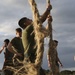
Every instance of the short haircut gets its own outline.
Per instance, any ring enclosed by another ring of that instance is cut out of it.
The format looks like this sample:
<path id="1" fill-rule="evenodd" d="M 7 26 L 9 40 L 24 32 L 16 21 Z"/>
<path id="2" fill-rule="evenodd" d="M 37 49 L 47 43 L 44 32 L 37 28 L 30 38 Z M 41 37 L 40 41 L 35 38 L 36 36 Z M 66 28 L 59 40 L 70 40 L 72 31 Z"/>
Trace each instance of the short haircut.
<path id="1" fill-rule="evenodd" d="M 19 20 L 18 24 L 21 28 L 25 28 L 25 23 L 27 19 L 28 18 L 24 17 Z"/>
<path id="2" fill-rule="evenodd" d="M 6 42 L 7 46 L 10 41 L 8 40 L 10 39 L 5 39 L 4 42 Z"/>
<path id="3" fill-rule="evenodd" d="M 58 41 L 57 40 L 53 40 L 54 42 L 58 44 Z"/>
<path id="4" fill-rule="evenodd" d="M 16 28 L 17 33 L 18 32 L 22 32 L 22 29 L 20 28 Z"/>

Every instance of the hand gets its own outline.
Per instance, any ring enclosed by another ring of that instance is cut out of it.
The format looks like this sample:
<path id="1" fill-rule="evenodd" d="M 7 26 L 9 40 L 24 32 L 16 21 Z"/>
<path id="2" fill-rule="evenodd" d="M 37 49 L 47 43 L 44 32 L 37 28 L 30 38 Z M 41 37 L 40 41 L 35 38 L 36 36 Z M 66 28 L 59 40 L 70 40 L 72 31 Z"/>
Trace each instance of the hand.
<path id="1" fill-rule="evenodd" d="M 51 67 L 49 60 L 48 62 L 48 67 Z"/>
<path id="2" fill-rule="evenodd" d="M 63 67 L 62 63 L 61 66 L 62 67 Z"/>
<path id="3" fill-rule="evenodd" d="M 0 53 L 2 53 L 2 50 L 0 50 Z"/>
<path id="4" fill-rule="evenodd" d="M 22 57 L 22 54 L 21 53 L 17 53 L 16 56 L 18 56 Z"/>
<path id="5" fill-rule="evenodd" d="M 48 15 L 47 19 L 48 17 L 48 21 L 52 22 L 53 21 L 52 16 Z"/>
<path id="6" fill-rule="evenodd" d="M 49 63 L 48 66 L 49 67 L 51 67 Z"/>
<path id="7" fill-rule="evenodd" d="M 1 50 L 0 53 L 2 52 Z"/>
<path id="8" fill-rule="evenodd" d="M 47 11 L 48 9 L 49 13 L 52 8 L 52 5 L 48 4 Z"/>

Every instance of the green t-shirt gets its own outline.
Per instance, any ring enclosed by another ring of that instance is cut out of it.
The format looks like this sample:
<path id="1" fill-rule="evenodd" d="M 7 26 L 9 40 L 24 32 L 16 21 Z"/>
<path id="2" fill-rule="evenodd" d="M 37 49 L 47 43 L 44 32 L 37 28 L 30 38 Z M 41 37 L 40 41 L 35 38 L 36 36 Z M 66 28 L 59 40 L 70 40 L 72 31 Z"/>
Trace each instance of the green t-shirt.
<path id="1" fill-rule="evenodd" d="M 25 59 L 24 58 L 24 49 L 22 41 L 22 39 L 18 37 L 14 37 L 11 41 L 12 46 L 16 49 L 17 52 L 22 54 L 23 57 L 18 57 L 20 56 L 16 57 L 21 60 Z"/>
<path id="2" fill-rule="evenodd" d="M 22 35 L 22 40 L 24 48 L 25 56 L 30 58 L 31 62 L 32 61 L 35 59 L 36 55 L 36 45 L 35 36 L 33 31 L 34 31 L 33 25 L 30 25 L 28 26 L 23 30 Z"/>

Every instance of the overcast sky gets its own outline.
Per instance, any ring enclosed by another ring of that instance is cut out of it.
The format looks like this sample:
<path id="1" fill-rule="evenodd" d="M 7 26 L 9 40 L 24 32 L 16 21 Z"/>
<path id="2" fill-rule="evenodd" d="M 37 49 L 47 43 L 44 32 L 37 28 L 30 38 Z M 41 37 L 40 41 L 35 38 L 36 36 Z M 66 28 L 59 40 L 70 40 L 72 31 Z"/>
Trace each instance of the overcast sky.
<path id="1" fill-rule="evenodd" d="M 53 9 L 51 10 L 51 14 L 53 18 L 53 23 L 52 21 L 53 29 L 53 38 L 59 41 L 58 50 L 58 54 L 60 59 L 64 66 L 64 68 L 74 68 L 75 66 L 74 56 L 75 54 L 75 0 L 51 0 L 51 2 Z M 30 6 L 28 2 L 28 0 L 4 0 L 0 1 L 0 48 L 3 44 L 4 39 L 8 38 L 9 39 L 11 40 L 15 35 L 15 30 L 18 26 L 19 28 L 18 24 L 18 20 L 23 17 L 25 16 L 29 18 L 32 18 L 32 12 Z M 47 3 L 45 2 L 48 0 L 34 0 L 36 1 L 39 12 L 41 14 L 45 11 Z M 45 42 L 46 46 L 45 44 L 45 51 L 44 55 L 43 68 L 44 68 L 48 69 L 46 56 L 47 52 L 48 44 L 49 43 Z M 1 70 L 4 60 L 4 56 L 3 54 L 4 53 L 0 54 L 0 68 Z M 45 41 L 48 41 L 48 38 L 46 38 Z"/>

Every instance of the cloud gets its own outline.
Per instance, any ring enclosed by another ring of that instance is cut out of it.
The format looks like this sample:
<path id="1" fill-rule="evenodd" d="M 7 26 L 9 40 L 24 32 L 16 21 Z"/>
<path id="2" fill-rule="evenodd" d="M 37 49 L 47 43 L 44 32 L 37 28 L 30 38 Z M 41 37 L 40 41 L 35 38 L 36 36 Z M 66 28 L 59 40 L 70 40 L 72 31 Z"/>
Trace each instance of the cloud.
<path id="1" fill-rule="evenodd" d="M 64 1 L 65 0 L 61 1 L 59 0 L 54 3 L 55 5 L 52 11 L 54 18 L 55 22 L 60 23 L 66 23 L 70 24 L 68 23 L 72 24 L 70 23 L 75 23 L 75 18 L 74 11 L 75 13 L 74 5 L 75 1 L 73 0 L 72 1 L 68 0 Z M 59 4 L 58 5 L 58 3 L 59 3 Z"/>

